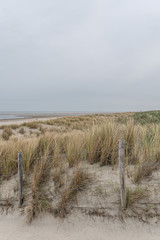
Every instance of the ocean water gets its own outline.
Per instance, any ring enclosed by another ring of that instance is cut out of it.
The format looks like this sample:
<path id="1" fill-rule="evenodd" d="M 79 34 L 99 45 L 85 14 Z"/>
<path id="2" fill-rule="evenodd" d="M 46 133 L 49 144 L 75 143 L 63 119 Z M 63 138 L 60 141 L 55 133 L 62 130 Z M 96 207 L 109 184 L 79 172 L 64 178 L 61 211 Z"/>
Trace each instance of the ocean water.
<path id="1" fill-rule="evenodd" d="M 52 116 L 69 116 L 80 115 L 90 114 L 99 113 L 97 112 L 83 112 L 77 111 L 73 112 L 69 111 L 68 112 L 64 111 L 34 111 L 15 111 L 17 112 L 11 111 L 0 111 L 0 120 L 13 119 L 21 119 L 31 117 L 38 117 L 42 115 L 43 116 L 51 116 L 50 114 L 52 114 Z M 98 112 L 101 113 L 105 113 L 103 112 Z M 108 111 L 107 113 L 109 113 Z"/>
<path id="2" fill-rule="evenodd" d="M 0 120 L 12 119 L 16 119 L 23 118 L 25 117 L 22 117 L 14 115 L 7 115 L 3 114 L 1 115 L 0 113 Z"/>

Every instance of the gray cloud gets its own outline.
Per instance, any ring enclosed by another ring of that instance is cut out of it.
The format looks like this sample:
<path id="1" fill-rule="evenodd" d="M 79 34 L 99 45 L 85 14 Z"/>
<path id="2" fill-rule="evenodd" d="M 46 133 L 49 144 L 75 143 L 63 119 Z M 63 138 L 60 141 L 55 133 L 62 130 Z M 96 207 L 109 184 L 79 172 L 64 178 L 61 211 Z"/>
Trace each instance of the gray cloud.
<path id="1" fill-rule="evenodd" d="M 160 61 L 159 63 L 160 49 L 160 2 L 156 0 L 151 1 L 147 0 L 136 0 L 133 2 L 124 0 L 120 1 L 116 0 L 98 0 L 78 1 L 46 0 L 45 2 L 41 0 L 15 1 L 8 0 L 0 2 L 0 111 L 10 110 L 69 111 L 115 111 L 157 109 L 160 101 L 159 90 L 160 84 L 159 77 Z"/>

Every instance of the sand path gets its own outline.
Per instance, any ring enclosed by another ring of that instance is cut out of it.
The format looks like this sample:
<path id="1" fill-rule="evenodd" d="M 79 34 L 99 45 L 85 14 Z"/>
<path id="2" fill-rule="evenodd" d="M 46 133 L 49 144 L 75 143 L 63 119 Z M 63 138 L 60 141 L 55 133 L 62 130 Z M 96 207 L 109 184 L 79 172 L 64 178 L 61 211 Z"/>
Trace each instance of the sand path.
<path id="1" fill-rule="evenodd" d="M 157 224 L 156 226 L 151 225 L 143 224 L 139 222 L 127 221 L 126 225 L 119 222 L 110 222 L 107 220 L 100 219 L 98 218 L 92 219 L 88 217 L 73 217 L 64 222 L 60 222 L 60 221 L 50 216 L 46 216 L 42 219 L 36 219 L 31 225 L 27 225 L 19 216 L 14 214 L 15 215 L 0 216 L 0 239 L 7 240 L 44 240 L 107 240 L 139 240 L 137 239 L 146 240 L 160 240 L 160 228 Z"/>

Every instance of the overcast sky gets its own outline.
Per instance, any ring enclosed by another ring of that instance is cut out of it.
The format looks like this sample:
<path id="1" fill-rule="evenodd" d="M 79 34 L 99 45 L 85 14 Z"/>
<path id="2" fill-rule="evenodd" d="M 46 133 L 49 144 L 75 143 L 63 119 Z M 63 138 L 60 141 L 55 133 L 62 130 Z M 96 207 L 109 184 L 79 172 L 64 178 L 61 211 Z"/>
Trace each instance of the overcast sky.
<path id="1" fill-rule="evenodd" d="M 126 0 L 66 0 L 0 0 L 0 111 L 72 111 L 136 111 L 160 108 L 160 0 L 136 0 L 132 1 Z"/>

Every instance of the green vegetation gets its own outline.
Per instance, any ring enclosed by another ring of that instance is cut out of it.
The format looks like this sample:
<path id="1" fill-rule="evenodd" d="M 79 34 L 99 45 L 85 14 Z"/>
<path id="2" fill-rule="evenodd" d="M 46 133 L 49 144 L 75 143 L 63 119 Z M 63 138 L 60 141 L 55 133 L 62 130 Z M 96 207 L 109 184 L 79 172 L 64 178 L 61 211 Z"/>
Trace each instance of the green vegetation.
<path id="1" fill-rule="evenodd" d="M 160 123 L 160 111 L 158 110 L 159 111 L 154 111 L 138 112 L 133 115 L 133 116 L 135 123 L 138 124 L 138 123 L 143 125 L 146 124 L 156 124 Z"/>

